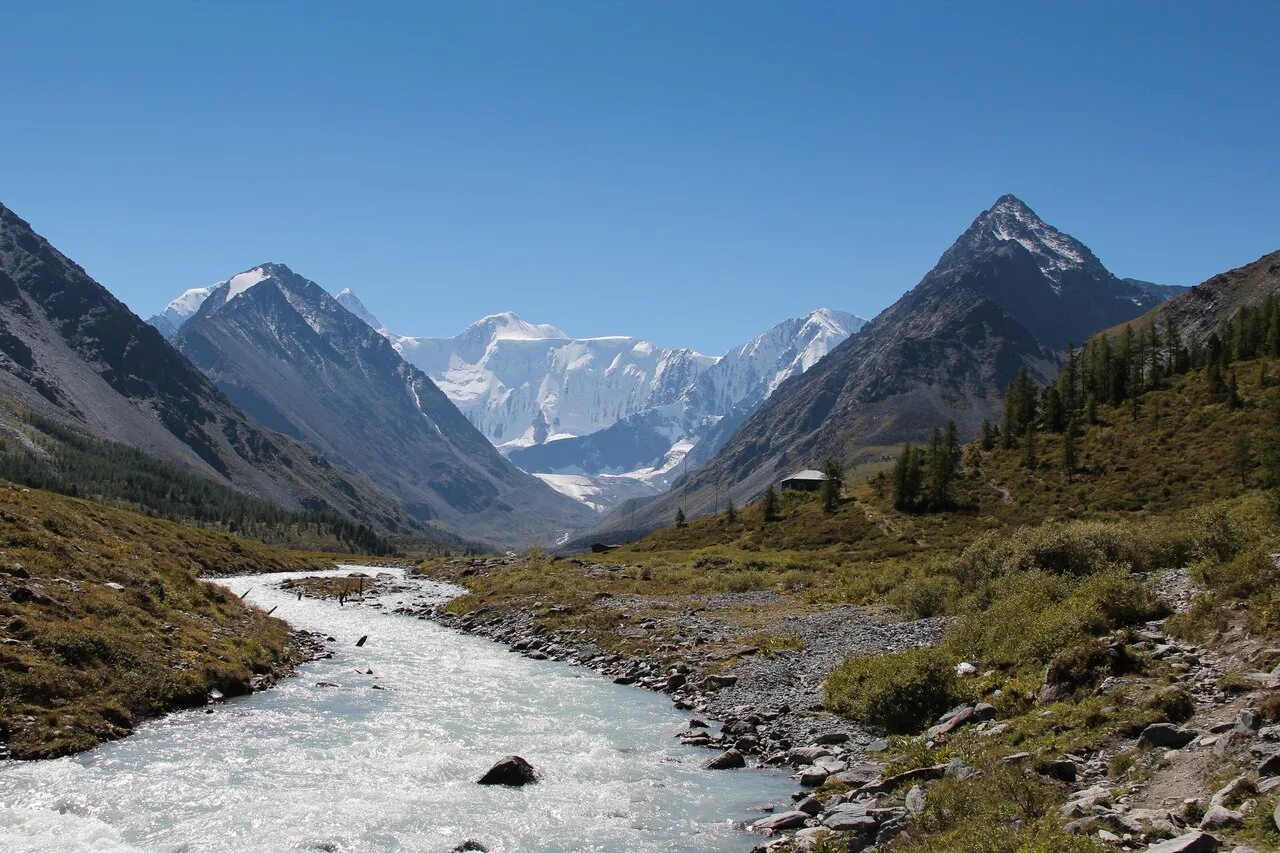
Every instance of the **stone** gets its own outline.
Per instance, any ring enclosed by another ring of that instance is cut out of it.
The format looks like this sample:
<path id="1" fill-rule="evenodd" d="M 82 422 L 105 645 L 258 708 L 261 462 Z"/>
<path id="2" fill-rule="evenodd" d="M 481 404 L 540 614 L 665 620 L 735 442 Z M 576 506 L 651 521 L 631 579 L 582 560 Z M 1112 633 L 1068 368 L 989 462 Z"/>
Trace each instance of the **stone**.
<path id="1" fill-rule="evenodd" d="M 470 839 L 463 841 L 452 849 L 449 853 L 487 853 L 488 848 L 480 842 Z"/>
<path id="2" fill-rule="evenodd" d="M 712 674 L 705 677 L 701 686 L 704 691 L 712 691 L 727 687 L 734 686 L 737 682 L 737 676 Z"/>
<path id="3" fill-rule="evenodd" d="M 1232 810 L 1220 805 L 1214 805 L 1206 812 L 1199 825 L 1201 829 L 1212 831 L 1238 827 L 1243 821 L 1243 816 L 1240 812 Z"/>
<path id="4" fill-rule="evenodd" d="M 1239 712 L 1234 728 L 1234 730 L 1242 734 L 1251 734 L 1261 728 L 1262 723 L 1262 719 L 1258 712 L 1252 709 L 1244 709 Z"/>
<path id="5" fill-rule="evenodd" d="M 974 707 L 973 722 L 985 722 L 994 719 L 997 714 L 995 706 L 988 703 L 979 703 Z"/>
<path id="6" fill-rule="evenodd" d="M 1155 747 L 1179 749 L 1185 746 L 1195 739 L 1199 735 L 1196 731 L 1188 729 L 1169 723 L 1156 723 L 1145 727 L 1139 737 L 1138 742 L 1140 746 L 1151 746 Z"/>
<path id="7" fill-rule="evenodd" d="M 505 756 L 478 780 L 478 784 L 485 785 L 498 785 L 516 787 L 538 782 L 538 776 L 533 767 L 524 759 L 517 755 Z"/>
<path id="8" fill-rule="evenodd" d="M 811 746 L 794 748 L 788 751 L 786 758 L 787 763 L 797 767 L 814 763 L 817 759 L 828 757 L 833 755 L 832 751 L 821 747 Z"/>
<path id="9" fill-rule="evenodd" d="M 933 738 L 946 735 L 973 721 L 974 711 L 974 706 L 965 706 L 931 728 L 926 733 L 926 738 Z"/>
<path id="10" fill-rule="evenodd" d="M 833 831 L 842 832 L 850 832 L 860 834 L 870 834 L 876 831 L 878 824 L 876 818 L 867 813 L 865 805 L 853 804 L 843 804 L 830 809 L 821 816 L 822 825 Z"/>
<path id="11" fill-rule="evenodd" d="M 831 774 L 825 770 L 817 768 L 811 768 L 802 772 L 799 776 L 799 784 L 805 787 L 817 787 L 823 784 Z"/>
<path id="12" fill-rule="evenodd" d="M 847 733 L 841 732 L 829 732 L 818 736 L 814 742 L 819 745 L 832 745 L 845 743 L 849 741 L 850 737 Z"/>
<path id="13" fill-rule="evenodd" d="M 1074 761 L 1064 759 L 1060 760 L 1047 761 L 1036 768 L 1044 775 L 1061 782 L 1070 783 L 1076 781 L 1078 769 Z"/>
<path id="14" fill-rule="evenodd" d="M 775 832 L 803 827 L 812 815 L 798 809 L 769 816 L 757 821 L 751 826 L 754 831 Z"/>
<path id="15" fill-rule="evenodd" d="M 1210 853 L 1219 849 L 1221 843 L 1214 836 L 1202 831 L 1193 831 L 1169 840 L 1154 844 L 1146 848 L 1145 853 Z"/>
<path id="16" fill-rule="evenodd" d="M 885 793 L 895 790 L 903 785 L 911 782 L 936 780 L 943 777 L 948 765 L 940 764 L 906 771 L 863 786 L 858 793 Z"/>
<path id="17" fill-rule="evenodd" d="M 918 784 L 912 786 L 905 798 L 905 806 L 908 812 L 912 814 L 920 814 L 924 810 L 926 802 L 926 794 L 924 788 Z"/>
<path id="18" fill-rule="evenodd" d="M 807 795 L 795 804 L 795 809 L 815 817 L 823 811 L 823 804 L 815 796 Z"/>
<path id="19" fill-rule="evenodd" d="M 1070 689 L 1064 684 L 1045 684 L 1037 696 L 1037 702 L 1041 704 L 1050 704 L 1061 700 L 1067 697 L 1070 693 Z"/>
<path id="20" fill-rule="evenodd" d="M 724 752 L 712 759 L 705 765 L 707 769 L 734 769 L 741 768 L 746 766 L 745 756 L 736 749 L 731 749 Z"/>
<path id="21" fill-rule="evenodd" d="M 1280 753 L 1269 755 L 1260 763 L 1257 769 L 1258 774 L 1263 777 L 1269 777 L 1280 776 Z"/>
<path id="22" fill-rule="evenodd" d="M 960 758 L 954 758 L 947 764 L 947 768 L 944 774 L 947 778 L 951 778 L 959 780 L 965 779 L 972 775 L 975 771 L 973 767 Z"/>
<path id="23" fill-rule="evenodd" d="M 966 662 L 956 663 L 955 670 L 956 675 L 962 677 L 967 677 L 975 675 L 977 673 L 977 669 L 973 664 Z"/>

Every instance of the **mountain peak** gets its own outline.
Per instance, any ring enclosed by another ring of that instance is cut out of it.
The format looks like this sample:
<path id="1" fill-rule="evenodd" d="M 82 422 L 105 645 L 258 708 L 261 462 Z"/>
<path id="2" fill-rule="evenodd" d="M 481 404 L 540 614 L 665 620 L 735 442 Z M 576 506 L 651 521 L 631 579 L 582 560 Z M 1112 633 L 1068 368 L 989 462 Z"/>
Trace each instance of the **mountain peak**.
<path id="1" fill-rule="evenodd" d="M 513 312 L 507 311 L 488 315 L 471 324 L 459 337 L 470 337 L 476 335 L 484 335 L 490 340 L 528 340 L 567 339 L 568 337 L 561 329 L 549 324 L 534 324 L 524 321 Z"/>
<path id="2" fill-rule="evenodd" d="M 1045 222 L 1024 202 L 1012 194 L 1004 194 L 988 209 L 979 215 L 943 257 L 944 262 L 957 261 L 964 257 L 1010 242 L 1018 243 L 1031 254 L 1043 274 L 1056 284 L 1060 284 L 1063 274 L 1072 270 L 1085 270 L 1091 274 L 1109 277 L 1100 262 L 1084 244 Z"/>
<path id="3" fill-rule="evenodd" d="M 359 299 L 350 288 L 344 288 L 335 297 L 336 301 L 351 313 L 375 330 L 382 330 L 385 326 L 366 307 Z"/>

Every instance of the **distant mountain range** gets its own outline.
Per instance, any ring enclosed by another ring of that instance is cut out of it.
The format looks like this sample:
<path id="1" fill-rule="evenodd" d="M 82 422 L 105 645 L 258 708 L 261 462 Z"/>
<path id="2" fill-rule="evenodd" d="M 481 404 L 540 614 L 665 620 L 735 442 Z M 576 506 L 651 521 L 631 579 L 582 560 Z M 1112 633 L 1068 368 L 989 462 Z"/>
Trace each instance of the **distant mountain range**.
<path id="1" fill-rule="evenodd" d="M 1181 289 L 1114 277 L 1084 244 L 1044 222 L 1021 200 L 1007 194 L 976 218 L 918 285 L 806 372 L 785 382 L 743 422 L 713 458 L 677 482 L 671 492 L 638 508 L 625 506 L 603 521 L 593 535 L 605 538 L 669 523 L 679 506 L 689 515 L 711 512 L 727 495 L 742 503 L 756 497 L 770 484 L 795 469 L 817 467 L 828 458 L 848 465 L 877 465 L 902 442 L 925 440 L 933 427 L 955 419 L 964 438 L 973 436 L 984 418 L 998 419 L 1004 390 L 1021 365 L 1042 382 L 1053 378 L 1059 355 L 1069 342 L 1081 343 L 1099 330 L 1136 317 Z"/>
<path id="2" fill-rule="evenodd" d="M 436 523 L 472 539 L 508 546 L 555 543 L 588 521 L 590 511 L 522 471 L 501 456 L 422 371 L 406 362 L 389 342 L 320 287 L 280 264 L 270 263 L 242 272 L 213 287 L 173 337 L 174 345 L 209 376 L 222 392 L 260 423 L 315 448 L 334 463 L 363 474 L 384 491 L 401 501 L 409 514 L 420 521 Z"/>
<path id="3" fill-rule="evenodd" d="M 855 315 L 826 309 L 783 322 L 723 356 L 710 357 L 688 349 L 667 349 L 627 335 L 573 339 L 553 325 L 527 323 L 511 312 L 484 317 L 453 338 L 411 337 L 390 332 L 346 289 L 337 300 L 387 337 L 405 358 L 428 373 L 464 414 L 520 467 L 534 473 L 558 489 L 602 511 L 624 498 L 659 495 L 695 458 L 684 459 L 695 448 L 708 459 L 723 431 L 716 428 L 723 420 L 738 423 L 786 379 L 807 369 L 866 322 Z"/>

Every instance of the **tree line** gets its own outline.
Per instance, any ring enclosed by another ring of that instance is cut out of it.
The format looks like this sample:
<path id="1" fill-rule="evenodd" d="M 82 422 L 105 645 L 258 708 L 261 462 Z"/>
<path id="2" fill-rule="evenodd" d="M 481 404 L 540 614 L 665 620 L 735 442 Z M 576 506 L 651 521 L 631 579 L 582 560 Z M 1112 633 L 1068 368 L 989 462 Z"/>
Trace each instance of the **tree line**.
<path id="1" fill-rule="evenodd" d="M 397 550 L 385 537 L 367 525 L 349 519 L 326 507 L 298 513 L 234 490 L 154 458 L 133 447 L 93 437 L 36 413 L 25 412 L 21 418 L 33 430 L 28 437 L 40 451 L 36 453 L 16 436 L 0 433 L 0 477 L 21 485 L 112 503 L 153 516 L 216 528 L 270 542 L 331 539 L 356 552 L 381 556 L 391 555 Z"/>

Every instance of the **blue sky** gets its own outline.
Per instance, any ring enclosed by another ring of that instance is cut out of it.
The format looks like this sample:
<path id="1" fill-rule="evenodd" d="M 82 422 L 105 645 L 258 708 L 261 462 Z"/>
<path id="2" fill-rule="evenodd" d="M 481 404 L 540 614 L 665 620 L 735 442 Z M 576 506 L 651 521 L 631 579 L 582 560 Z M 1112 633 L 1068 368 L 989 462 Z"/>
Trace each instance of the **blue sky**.
<path id="1" fill-rule="evenodd" d="M 823 305 L 873 315 L 915 284 L 972 218 L 1005 191 L 1019 195 L 1048 221 L 1084 240 L 1117 275 L 1189 284 L 1280 247 L 1280 63 L 1274 45 L 1280 2 L 860 3 L 467 2 L 463 3 L 11 4 L 0 38 L 0 198 L 144 317 L 187 287 L 209 283 L 265 260 L 281 261 L 333 291 L 352 286 L 390 326 L 404 333 L 450 335 L 483 314 L 506 310 L 583 335 L 628 333 L 717 353 L 783 319 Z"/>

